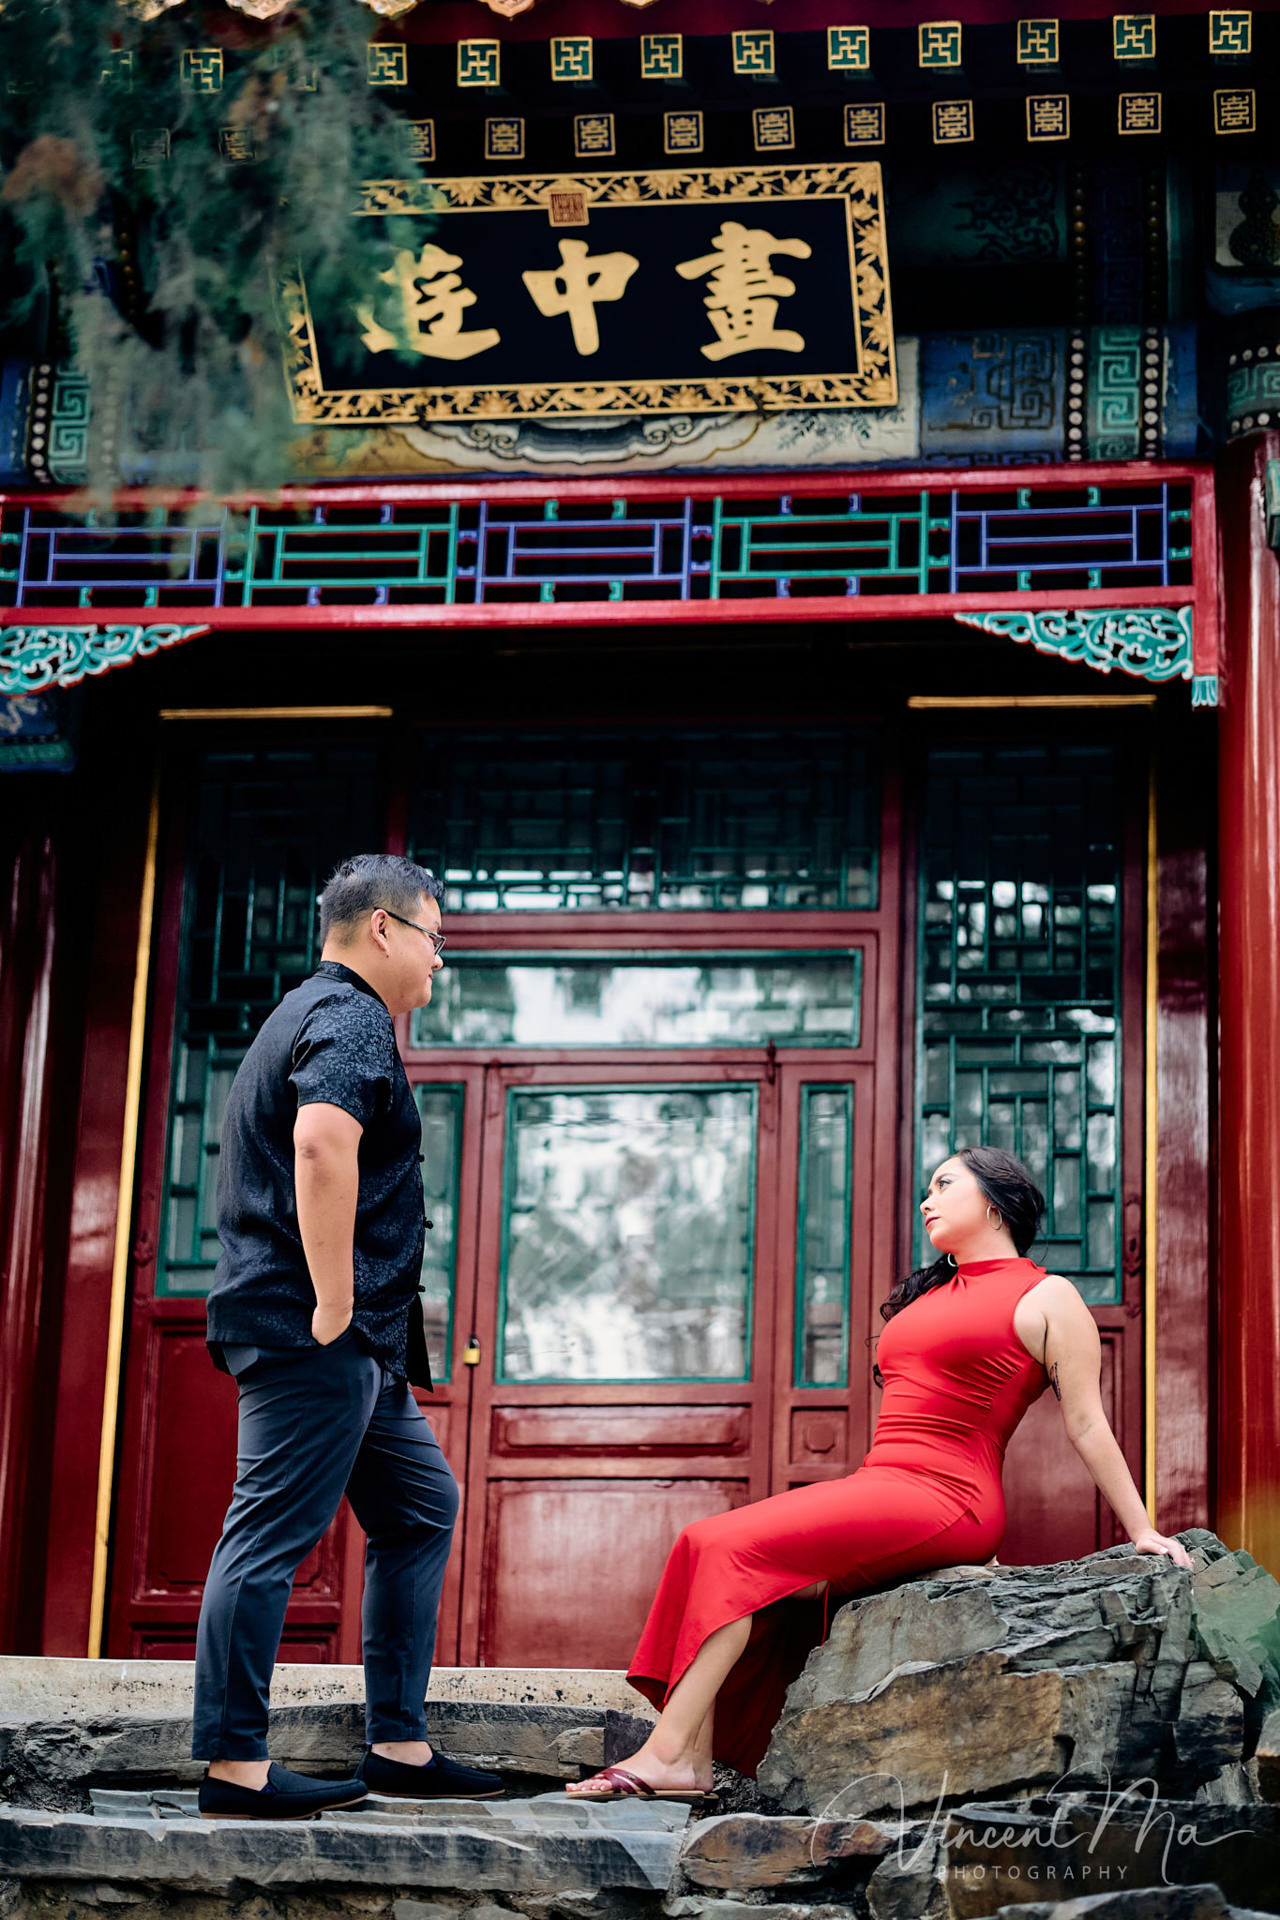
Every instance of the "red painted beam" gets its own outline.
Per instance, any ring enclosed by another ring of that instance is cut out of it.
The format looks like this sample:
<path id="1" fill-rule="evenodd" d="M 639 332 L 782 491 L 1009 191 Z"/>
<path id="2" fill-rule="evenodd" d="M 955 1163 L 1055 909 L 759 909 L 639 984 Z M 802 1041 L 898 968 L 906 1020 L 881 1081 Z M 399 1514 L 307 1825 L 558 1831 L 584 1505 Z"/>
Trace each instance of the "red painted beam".
<path id="1" fill-rule="evenodd" d="M 248 492 L 219 498 L 193 489 L 123 488 L 113 496 L 113 508 L 123 511 L 172 506 L 188 508 L 203 501 L 237 510 L 398 505 L 432 505 L 560 501 L 577 503 L 634 500 L 818 498 L 856 494 L 868 497 L 925 491 L 935 493 L 1034 490 L 1190 482 L 1204 490 L 1212 513 L 1213 464 L 1206 462 L 1134 462 L 1063 463 L 1022 468 L 832 470 L 820 472 L 670 476 L 630 474 L 607 478 L 476 479 L 433 482 L 368 482 L 286 487 L 272 494 Z M 10 506 L 28 506 L 76 514 L 84 508 L 84 494 L 71 489 L 0 491 L 0 513 Z"/>
<path id="2" fill-rule="evenodd" d="M 380 40 L 420 43 L 449 43 L 468 38 L 500 38 L 503 42 L 542 41 L 560 34 L 588 34 L 601 39 L 634 38 L 645 32 L 677 30 L 689 36 L 727 34 L 739 30 L 769 26 L 781 34 L 823 31 L 833 22 L 829 0 L 791 0 L 774 15 L 761 13 L 757 0 L 681 0 L 677 10 L 627 7 L 618 0 L 547 0 L 511 20 L 475 5 L 475 0 L 435 0 L 382 25 Z M 908 29 L 940 17 L 937 0 L 860 0 L 853 18 L 874 29 Z M 944 15 L 974 27 L 1015 21 L 1027 14 L 1026 0 L 954 0 Z M 1108 0 L 1059 0 L 1048 12 L 1065 21 L 1111 18 L 1117 8 Z M 1142 10 L 1166 17 L 1206 12 L 1201 0 L 1154 0 Z M 1278 0 L 1261 0 L 1254 11 L 1273 11 Z"/>
<path id="3" fill-rule="evenodd" d="M 99 610 L 20 607 L 0 609 L 0 620 L 8 626 L 53 627 L 132 625 L 200 625 L 216 631 L 331 631 L 487 627 L 510 628 L 738 624 L 749 622 L 844 621 L 946 618 L 959 612 L 1056 610 L 1061 608 L 1185 606 L 1195 601 L 1191 584 L 1184 587 L 1135 587 L 1057 592 L 969 592 L 928 596 L 903 594 L 793 597 L 748 596 L 707 600 L 487 602 L 480 605 L 408 604 L 397 606 L 300 606 L 203 607 L 197 603 L 161 607 L 106 607 Z"/>

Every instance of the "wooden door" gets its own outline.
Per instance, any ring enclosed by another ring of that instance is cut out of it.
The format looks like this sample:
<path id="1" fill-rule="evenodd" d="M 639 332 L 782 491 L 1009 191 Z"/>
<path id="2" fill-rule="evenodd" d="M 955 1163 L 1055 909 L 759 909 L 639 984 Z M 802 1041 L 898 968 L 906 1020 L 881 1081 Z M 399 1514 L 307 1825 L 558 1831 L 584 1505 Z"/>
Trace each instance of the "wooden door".
<path id="1" fill-rule="evenodd" d="M 874 1116 L 873 1068 L 841 1054 L 782 1065 L 767 1048 L 762 1059 L 611 1063 L 494 1062 L 484 1069 L 473 1309 L 451 1343 L 468 1374 L 470 1414 L 459 1655 L 465 1665 L 626 1666 L 671 1543 L 684 1524 L 810 1480 L 851 1472 L 866 1445 L 865 1326 L 869 1303 Z"/>
<path id="2" fill-rule="evenodd" d="M 461 1653 L 465 1664 L 619 1666 L 629 1659 L 670 1542 L 685 1522 L 756 1499 L 769 1489 L 774 1325 L 778 1089 L 759 1064 L 492 1068 L 487 1072 L 476 1321 L 480 1360 L 472 1369 L 470 1488 Z"/>

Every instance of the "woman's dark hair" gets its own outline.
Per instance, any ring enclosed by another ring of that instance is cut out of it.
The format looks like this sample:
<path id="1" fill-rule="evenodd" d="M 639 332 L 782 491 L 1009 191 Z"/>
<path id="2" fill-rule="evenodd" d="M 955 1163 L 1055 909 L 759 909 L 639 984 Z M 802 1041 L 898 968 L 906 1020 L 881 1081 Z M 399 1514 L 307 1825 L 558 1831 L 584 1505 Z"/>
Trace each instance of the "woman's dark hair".
<path id="1" fill-rule="evenodd" d="M 1036 1238 L 1045 1207 L 1045 1198 L 1023 1163 L 1014 1155 L 997 1147 L 961 1147 L 947 1157 L 961 1161 L 968 1168 L 990 1206 L 994 1206 L 1011 1235 L 1018 1254 L 1024 1256 Z M 886 1321 L 923 1294 L 948 1281 L 957 1271 L 945 1254 L 930 1265 L 918 1269 L 896 1282 L 887 1301 L 880 1304 L 880 1315 Z M 878 1365 L 873 1364 L 873 1377 L 877 1386 L 885 1384 Z"/>
<path id="2" fill-rule="evenodd" d="M 441 880 L 406 857 L 380 854 L 360 854 L 341 862 L 330 876 L 320 896 L 320 933 L 322 945 L 332 930 L 346 928 L 379 907 L 408 918 L 415 918 L 425 895 L 440 902 L 444 890 Z"/>

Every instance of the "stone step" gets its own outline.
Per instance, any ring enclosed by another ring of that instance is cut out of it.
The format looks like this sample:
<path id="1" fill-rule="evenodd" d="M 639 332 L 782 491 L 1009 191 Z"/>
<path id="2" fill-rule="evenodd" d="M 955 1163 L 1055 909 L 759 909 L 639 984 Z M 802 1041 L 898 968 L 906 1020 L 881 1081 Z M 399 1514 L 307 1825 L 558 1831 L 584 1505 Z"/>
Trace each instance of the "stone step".
<path id="1" fill-rule="evenodd" d="M 112 1780 L 178 1786 L 202 1778 L 205 1762 L 191 1759 L 192 1663 L 0 1659 L 0 1763 L 10 1798 L 39 1806 L 83 1810 L 86 1787 Z M 575 1778 L 635 1749 L 655 1716 L 648 1704 L 614 1670 L 436 1669 L 426 1698 L 429 1738 L 453 1759 L 498 1770 L 528 1785 Z M 364 1739 L 364 1675 L 360 1667 L 286 1664 L 275 1669 L 268 1735 L 273 1757 L 290 1769 L 329 1775 L 350 1774 L 361 1756 Z"/>
<path id="2" fill-rule="evenodd" d="M 489 1799 L 409 1799 L 372 1793 L 356 1808 L 331 1810 L 313 1817 L 327 1821 L 372 1820 L 381 1823 L 391 1820 L 438 1825 L 480 1822 L 502 1825 L 537 1823 L 540 1830 L 559 1820 L 575 1827 L 593 1826 L 603 1817 L 607 1826 L 681 1828 L 687 1824 L 691 1810 L 680 1803 L 637 1800 L 591 1803 L 554 1791 L 536 1795 Z M 196 1789 L 148 1789 L 93 1788 L 89 1794 L 91 1815 L 104 1819 L 199 1818 Z M 274 1827 L 279 1822 L 255 1822 Z"/>
<path id="3" fill-rule="evenodd" d="M 59 1719 L 126 1712 L 177 1714 L 191 1712 L 194 1665 L 191 1661 L 89 1659 L 0 1655 L 0 1718 Z M 435 1667 L 427 1689 L 427 1701 L 480 1700 L 518 1705 L 541 1704 L 644 1712 L 645 1701 L 626 1681 L 623 1670 L 468 1667 Z M 271 1683 L 271 1704 L 277 1706 L 365 1699 L 362 1666 L 280 1662 Z"/>
<path id="4" fill-rule="evenodd" d="M 496 1802 L 409 1802 L 370 1795 L 369 1805 L 298 1821 L 199 1819 L 193 1793 L 96 1791 L 94 1812 L 79 1815 L 0 1805 L 0 1871 L 28 1884 L 92 1882 L 118 1888 L 230 1896 L 253 1888 L 337 1886 L 544 1894 L 624 1889 L 664 1892 L 672 1880 L 690 1809 L 673 1803 L 583 1803 L 558 1792 Z"/>
<path id="5" fill-rule="evenodd" d="M 940 1822 L 847 1820 L 733 1814 L 703 1818 L 674 1803 L 571 1801 L 560 1792 L 494 1802 L 405 1802 L 372 1795 L 367 1805 L 298 1822 L 200 1820 L 191 1791 L 97 1789 L 91 1813 L 68 1815 L 0 1805 L 0 1908 L 9 1920 L 74 1920 L 131 1906 L 135 1920 L 222 1920 L 228 1905 L 259 1920 L 730 1920 L 1085 1920 L 1261 1920 L 1277 1911 L 1276 1808 L 1206 1807 L 1186 1801 L 1120 1802 L 1088 1794 L 968 1803 Z"/>
<path id="6" fill-rule="evenodd" d="M 200 1781 L 206 1761 L 191 1759 L 191 1717 L 124 1713 L 87 1719 L 0 1722 L 0 1770 L 8 1778 L 10 1798 L 72 1810 L 89 1784 L 113 1781 L 175 1785 Z M 452 1759 L 534 1781 L 573 1780 L 636 1747 L 637 1739 L 609 1739 L 613 1723 L 642 1732 L 648 1722 L 596 1709 L 477 1701 L 428 1701 L 429 1739 Z M 363 1753 L 364 1703 L 331 1702 L 272 1709 L 268 1735 L 272 1757 L 291 1770 L 338 1777 L 351 1774 Z"/>

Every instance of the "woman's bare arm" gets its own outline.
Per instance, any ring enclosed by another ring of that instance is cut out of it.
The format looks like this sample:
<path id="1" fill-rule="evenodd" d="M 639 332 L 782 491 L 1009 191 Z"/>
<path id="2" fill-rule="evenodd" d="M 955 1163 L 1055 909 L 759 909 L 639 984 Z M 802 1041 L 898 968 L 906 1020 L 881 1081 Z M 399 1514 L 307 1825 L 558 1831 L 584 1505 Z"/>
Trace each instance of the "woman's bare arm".
<path id="1" fill-rule="evenodd" d="M 1068 1438 L 1138 1551 L 1165 1553 L 1175 1564 L 1191 1570 L 1193 1561 L 1181 1543 L 1156 1531 L 1108 1422 L 1100 1395 L 1101 1345 L 1095 1320 L 1074 1285 L 1063 1276 L 1047 1276 L 1038 1291 L 1047 1326 L 1044 1363 L 1051 1387 L 1060 1404 Z"/>

